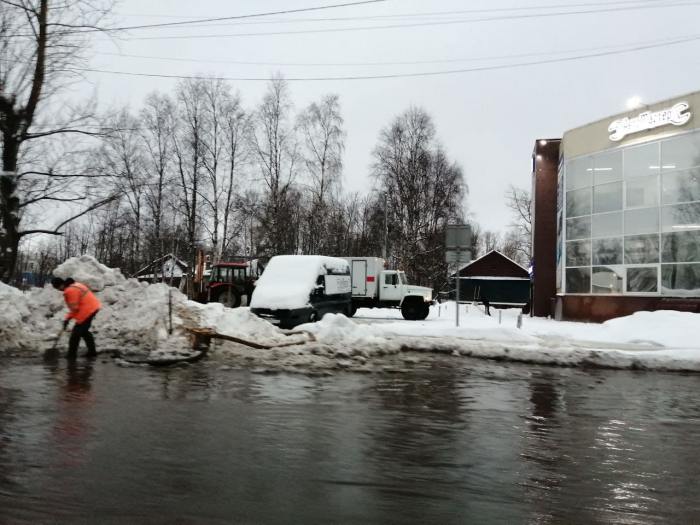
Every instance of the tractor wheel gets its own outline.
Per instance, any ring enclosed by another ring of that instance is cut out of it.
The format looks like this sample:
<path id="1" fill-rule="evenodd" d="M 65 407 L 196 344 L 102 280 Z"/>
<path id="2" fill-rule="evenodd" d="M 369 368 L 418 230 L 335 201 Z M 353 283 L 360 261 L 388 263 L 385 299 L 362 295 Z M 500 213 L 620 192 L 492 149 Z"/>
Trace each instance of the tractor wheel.
<path id="1" fill-rule="evenodd" d="M 226 288 L 219 293 L 217 297 L 216 302 L 222 303 L 225 306 L 229 308 L 235 308 L 241 306 L 241 297 L 235 289 L 231 288 Z"/>

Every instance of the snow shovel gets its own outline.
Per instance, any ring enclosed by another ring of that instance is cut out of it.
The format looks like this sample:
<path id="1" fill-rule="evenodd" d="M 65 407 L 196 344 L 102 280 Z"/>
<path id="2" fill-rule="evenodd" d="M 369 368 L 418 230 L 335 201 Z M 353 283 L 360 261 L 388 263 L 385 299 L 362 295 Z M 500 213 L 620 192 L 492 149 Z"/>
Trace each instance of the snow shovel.
<path id="1" fill-rule="evenodd" d="M 61 329 L 55 339 L 53 344 L 51 348 L 45 351 L 44 356 L 45 359 L 49 359 L 58 357 L 60 352 L 57 347 L 60 340 L 65 330 L 62 326 Z"/>

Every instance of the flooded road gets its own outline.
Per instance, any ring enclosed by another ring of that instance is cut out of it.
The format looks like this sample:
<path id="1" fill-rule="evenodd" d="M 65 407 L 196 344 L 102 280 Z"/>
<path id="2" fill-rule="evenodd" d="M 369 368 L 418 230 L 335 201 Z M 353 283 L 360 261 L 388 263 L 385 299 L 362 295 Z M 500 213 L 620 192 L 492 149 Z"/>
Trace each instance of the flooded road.
<path id="1" fill-rule="evenodd" d="M 700 433 L 700 376 L 656 373 L 546 368 L 444 357 L 400 375 L 338 373 L 331 377 L 255 374 L 205 361 L 180 369 L 121 368 L 108 361 L 47 364 L 25 360 L 6 360 L 0 363 L 0 523 L 506 523 L 697 523 L 700 519 L 698 442 Z"/>

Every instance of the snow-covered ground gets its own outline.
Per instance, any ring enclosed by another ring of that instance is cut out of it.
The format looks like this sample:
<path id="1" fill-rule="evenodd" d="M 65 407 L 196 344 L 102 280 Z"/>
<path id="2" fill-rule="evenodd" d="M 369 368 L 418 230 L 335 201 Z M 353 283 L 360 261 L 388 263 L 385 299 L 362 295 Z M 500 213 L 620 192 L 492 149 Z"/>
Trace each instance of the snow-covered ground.
<path id="1" fill-rule="evenodd" d="M 56 269 L 55 274 L 89 283 L 104 304 L 93 325 L 100 352 L 116 350 L 150 356 L 155 359 L 192 355 L 190 329 L 206 329 L 271 348 L 257 349 L 233 342 L 217 342 L 212 349 L 212 355 L 231 362 L 265 370 L 323 371 L 342 369 L 373 371 L 385 367 L 387 361 L 409 364 L 428 360 L 435 354 L 516 361 L 542 364 L 700 372 L 700 315 L 673 311 L 641 312 L 601 324 L 563 322 L 522 316 L 518 327 L 518 310 L 500 311 L 493 309 L 491 317 L 486 316 L 481 306 L 461 305 L 460 328 L 455 327 L 454 303 L 433 306 L 426 321 L 404 321 L 397 309 L 360 309 L 352 320 L 340 315 L 328 315 L 318 323 L 303 325 L 295 329 L 309 337 L 291 336 L 250 313 L 248 308 L 228 309 L 217 303 L 204 305 L 188 301 L 184 295 L 163 284 L 149 285 L 130 279 L 87 256 L 67 261 Z M 0 283 L 0 350 L 7 354 L 36 354 L 51 346 L 60 329 L 65 307 L 60 293 L 50 287 L 23 292 Z M 305 344 L 284 346 L 295 339 Z"/>

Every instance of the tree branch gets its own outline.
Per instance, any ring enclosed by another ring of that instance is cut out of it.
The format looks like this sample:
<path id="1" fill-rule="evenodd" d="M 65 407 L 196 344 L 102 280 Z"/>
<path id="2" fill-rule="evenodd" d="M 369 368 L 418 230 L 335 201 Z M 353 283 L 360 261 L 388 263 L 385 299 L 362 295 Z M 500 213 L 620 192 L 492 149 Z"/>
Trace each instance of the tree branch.
<path id="1" fill-rule="evenodd" d="M 118 193 L 110 196 L 93 204 L 79 213 L 67 219 L 62 222 L 52 230 L 26 230 L 17 233 L 20 238 L 30 234 L 41 233 L 53 235 L 62 235 L 61 228 L 73 221 L 100 207 L 116 200 L 122 195 Z"/>

